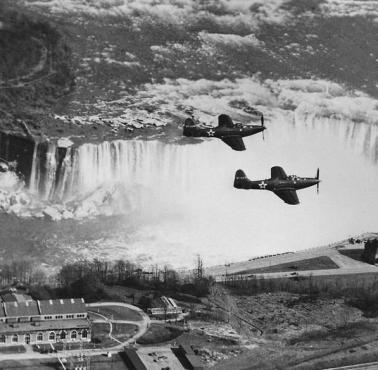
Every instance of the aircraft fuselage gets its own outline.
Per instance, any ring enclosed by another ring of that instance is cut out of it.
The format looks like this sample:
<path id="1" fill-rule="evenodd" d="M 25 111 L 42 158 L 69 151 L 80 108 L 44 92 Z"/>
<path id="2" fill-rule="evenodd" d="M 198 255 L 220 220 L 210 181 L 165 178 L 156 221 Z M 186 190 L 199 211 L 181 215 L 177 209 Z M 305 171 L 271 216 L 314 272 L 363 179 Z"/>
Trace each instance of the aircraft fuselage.
<path id="1" fill-rule="evenodd" d="M 244 177 L 236 177 L 235 182 L 235 187 L 241 189 L 250 189 L 265 190 L 274 191 L 288 189 L 292 189 L 296 190 L 306 188 L 318 184 L 321 180 L 314 178 L 302 178 L 295 176 L 291 176 L 286 179 L 269 179 L 253 181 L 248 179 Z"/>
<path id="2" fill-rule="evenodd" d="M 238 135 L 236 136 L 244 137 L 256 134 L 265 130 L 265 126 L 255 125 L 237 125 L 231 128 L 227 127 L 208 127 L 192 126 L 188 126 L 184 127 L 184 131 L 183 132 L 184 136 L 191 137 L 208 137 L 223 138 L 229 136 Z"/>

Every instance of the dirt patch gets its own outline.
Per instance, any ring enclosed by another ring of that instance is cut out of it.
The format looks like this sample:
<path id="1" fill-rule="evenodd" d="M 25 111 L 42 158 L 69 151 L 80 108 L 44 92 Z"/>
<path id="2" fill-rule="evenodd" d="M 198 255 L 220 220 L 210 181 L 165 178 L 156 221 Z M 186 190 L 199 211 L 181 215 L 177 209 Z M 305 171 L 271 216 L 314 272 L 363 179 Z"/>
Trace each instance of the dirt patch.
<path id="1" fill-rule="evenodd" d="M 362 360 L 362 356 L 356 353 L 370 353 L 371 358 L 375 358 L 374 350 L 368 350 L 376 339 L 376 332 L 378 325 L 378 321 L 374 319 L 365 319 L 360 310 L 345 303 L 345 298 L 334 299 L 317 295 L 295 294 L 282 292 L 258 294 L 254 296 L 227 295 L 227 291 L 218 290 L 213 297 L 219 307 L 224 301 L 223 310 L 228 314 L 224 316 L 237 331 L 242 331 L 245 339 L 250 345 L 235 358 L 220 359 L 215 365 L 214 369 L 228 369 L 232 368 L 243 369 L 284 369 L 288 368 L 309 369 L 319 369 L 326 368 L 325 364 L 346 364 L 350 363 L 341 357 L 340 352 L 346 357 L 352 355 L 356 358 L 351 363 L 358 358 Z M 263 335 L 259 335 L 243 323 L 249 322 L 259 327 Z"/>
<path id="2" fill-rule="evenodd" d="M 263 294 L 255 296 L 240 296 L 235 298 L 240 314 L 245 318 L 253 322 L 262 329 L 265 335 L 280 334 L 286 338 L 307 329 L 311 325 L 315 325 L 326 328 L 334 328 L 352 322 L 360 320 L 362 315 L 360 310 L 348 306 L 344 303 L 344 299 L 332 299 L 322 298 L 315 295 L 303 295 L 286 293 Z"/>

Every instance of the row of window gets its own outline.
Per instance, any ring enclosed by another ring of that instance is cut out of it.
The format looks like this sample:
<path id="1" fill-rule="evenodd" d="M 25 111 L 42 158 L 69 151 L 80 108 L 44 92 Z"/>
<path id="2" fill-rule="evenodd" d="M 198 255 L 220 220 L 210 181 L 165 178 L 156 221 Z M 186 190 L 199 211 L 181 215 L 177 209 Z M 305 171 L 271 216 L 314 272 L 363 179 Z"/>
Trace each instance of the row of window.
<path id="1" fill-rule="evenodd" d="M 51 341 L 55 341 L 59 339 L 67 339 L 67 333 L 64 329 L 60 333 L 56 334 L 55 332 L 51 331 L 48 336 L 48 340 Z M 75 330 L 71 331 L 70 336 L 69 336 L 71 340 L 76 340 L 78 337 L 79 333 Z M 13 334 L 11 340 L 11 342 L 16 343 L 18 343 L 21 336 L 22 335 Z M 81 331 L 81 338 L 84 339 L 88 338 L 88 331 L 85 329 Z M 31 338 L 31 334 L 25 334 L 24 338 L 24 342 L 26 343 L 30 343 Z M 39 332 L 36 337 L 36 341 L 39 342 L 43 341 L 43 333 Z M 5 343 L 6 341 L 6 336 L 4 335 L 0 335 L 0 343 Z"/>
<path id="2" fill-rule="evenodd" d="M 75 314 L 66 314 L 65 317 L 66 319 L 71 319 L 75 318 Z M 86 314 L 76 314 L 76 318 L 85 318 L 86 316 Z M 50 320 L 53 319 L 53 316 L 49 315 L 48 316 L 44 316 L 45 321 L 46 320 Z M 54 319 L 63 319 L 64 317 L 63 315 L 55 315 Z"/>
<path id="3" fill-rule="evenodd" d="M 18 319 L 13 318 L 7 319 L 9 318 L 0 318 L 0 322 L 12 322 L 16 321 L 19 322 L 32 321 L 32 319 L 31 317 L 27 319 L 26 317 L 22 318 L 16 318 Z M 67 319 L 72 319 L 76 317 L 77 318 L 85 318 L 86 316 L 86 314 L 66 314 L 65 317 Z M 64 315 L 59 315 L 51 316 L 53 315 L 48 315 L 43 317 L 46 320 L 59 319 L 63 319 L 64 317 Z"/>

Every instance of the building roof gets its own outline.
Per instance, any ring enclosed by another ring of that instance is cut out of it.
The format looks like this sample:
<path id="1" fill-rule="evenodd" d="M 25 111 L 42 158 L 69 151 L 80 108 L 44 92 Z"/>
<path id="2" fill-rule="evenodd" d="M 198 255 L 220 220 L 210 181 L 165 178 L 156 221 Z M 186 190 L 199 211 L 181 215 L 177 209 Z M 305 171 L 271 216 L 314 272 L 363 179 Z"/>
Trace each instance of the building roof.
<path id="1" fill-rule="evenodd" d="M 5 317 L 6 317 L 3 305 L 1 303 L 0 305 L 0 318 Z"/>
<path id="2" fill-rule="evenodd" d="M 7 302 L 3 303 L 3 307 L 5 311 L 7 317 L 13 317 L 32 316 L 39 315 L 39 311 L 38 306 L 36 301 L 30 300 L 32 301 L 16 302 Z"/>
<path id="3" fill-rule="evenodd" d="M 1 300 L 4 302 L 22 302 L 30 300 L 32 300 L 32 297 L 28 295 L 24 294 L 16 293 L 12 292 L 8 292 L 6 293 L 1 295 Z"/>
<path id="4" fill-rule="evenodd" d="M 190 364 L 191 368 L 197 370 L 204 369 L 204 367 L 199 356 L 195 355 L 186 354 L 186 357 L 188 361 Z"/>
<path id="5" fill-rule="evenodd" d="M 85 303 L 83 298 L 73 298 L 71 299 L 67 299 L 45 300 L 39 301 L 40 311 L 40 315 L 61 314 L 86 313 L 87 311 Z"/>
<path id="6" fill-rule="evenodd" d="M 23 322 L 12 324 L 0 323 L 0 334 L 18 333 L 31 332 L 35 332 L 52 330 L 75 329 L 82 329 L 89 328 L 89 320 L 85 319 L 74 319 L 70 320 L 51 320 L 41 321 L 37 323 L 27 322 Z"/>
<path id="7" fill-rule="evenodd" d="M 87 311 L 85 303 L 83 299 L 74 298 L 70 299 L 45 300 L 39 301 L 32 300 L 0 302 L 0 317 L 25 317 L 45 315 L 71 314 L 86 313 Z"/>
<path id="8" fill-rule="evenodd" d="M 122 356 L 124 359 L 127 365 L 132 367 L 133 369 L 140 370 L 147 370 L 147 368 L 142 361 L 137 353 L 134 349 L 125 348 L 124 353 L 127 356 Z"/>
<path id="9" fill-rule="evenodd" d="M 193 355 L 195 354 L 192 348 L 189 344 L 180 344 L 179 348 L 186 354 L 189 355 Z"/>

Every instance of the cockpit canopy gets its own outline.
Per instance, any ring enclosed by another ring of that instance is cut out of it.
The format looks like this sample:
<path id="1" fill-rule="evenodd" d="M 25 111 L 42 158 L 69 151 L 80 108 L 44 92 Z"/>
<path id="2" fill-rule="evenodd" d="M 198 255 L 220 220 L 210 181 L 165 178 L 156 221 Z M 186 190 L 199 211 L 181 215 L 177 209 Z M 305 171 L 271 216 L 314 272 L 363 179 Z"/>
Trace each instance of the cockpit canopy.
<path id="1" fill-rule="evenodd" d="M 289 175 L 288 178 L 290 180 L 296 181 L 297 180 L 302 179 L 296 175 Z"/>

